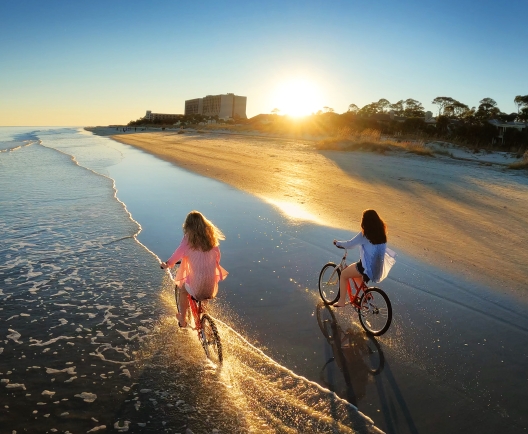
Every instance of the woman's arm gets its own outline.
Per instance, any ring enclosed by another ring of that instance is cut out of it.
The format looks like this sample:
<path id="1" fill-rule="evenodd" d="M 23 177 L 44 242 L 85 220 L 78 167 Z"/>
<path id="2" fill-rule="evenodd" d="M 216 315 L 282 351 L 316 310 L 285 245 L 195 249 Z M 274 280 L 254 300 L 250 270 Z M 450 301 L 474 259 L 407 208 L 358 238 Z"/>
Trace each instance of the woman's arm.
<path id="1" fill-rule="evenodd" d="M 187 239 L 185 236 L 178 247 L 167 261 L 161 264 L 161 268 L 163 269 L 165 268 L 169 268 L 173 267 L 176 262 L 183 258 L 188 249 L 188 244 Z"/>
<path id="2" fill-rule="evenodd" d="M 362 232 L 359 232 L 355 237 L 350 240 L 346 241 L 340 241 L 334 240 L 334 244 L 339 247 L 342 247 L 348 249 L 355 248 L 353 247 L 359 246 L 364 243 L 364 236 Z"/>

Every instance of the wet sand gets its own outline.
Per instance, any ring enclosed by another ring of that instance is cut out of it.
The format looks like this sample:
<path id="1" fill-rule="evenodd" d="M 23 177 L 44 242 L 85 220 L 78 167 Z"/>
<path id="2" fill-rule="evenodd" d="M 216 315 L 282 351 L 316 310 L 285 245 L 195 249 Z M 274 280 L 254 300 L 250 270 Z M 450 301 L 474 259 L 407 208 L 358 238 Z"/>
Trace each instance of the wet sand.
<path id="1" fill-rule="evenodd" d="M 178 134 L 173 131 L 111 136 L 116 140 L 136 147 L 199 174 L 214 178 L 257 196 L 281 208 L 286 214 L 355 232 L 363 209 L 374 208 L 386 219 L 389 229 L 389 243 L 394 247 L 426 262 L 497 288 L 500 292 L 510 292 L 525 298 L 524 284 L 528 277 L 528 269 L 525 265 L 528 259 L 528 180 L 524 175 L 495 168 L 441 158 L 420 157 L 407 154 L 384 155 L 328 151 L 317 152 L 312 142 L 217 134 Z"/>

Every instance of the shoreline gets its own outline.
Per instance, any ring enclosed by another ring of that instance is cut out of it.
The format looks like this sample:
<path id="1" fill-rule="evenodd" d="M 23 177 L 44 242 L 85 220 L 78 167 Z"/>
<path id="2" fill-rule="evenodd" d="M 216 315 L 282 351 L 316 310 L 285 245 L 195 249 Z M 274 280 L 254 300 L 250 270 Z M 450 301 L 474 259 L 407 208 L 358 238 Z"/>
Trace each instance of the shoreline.
<path id="1" fill-rule="evenodd" d="M 187 135 L 169 131 L 112 135 L 112 139 L 135 147 L 198 174 L 218 180 L 256 196 L 275 206 L 292 218 L 299 218 L 354 232 L 358 230 L 362 209 L 374 208 L 387 220 L 389 231 L 389 245 L 425 262 L 497 288 L 504 292 L 526 298 L 524 288 L 528 273 L 523 265 L 528 259 L 528 254 L 523 247 L 527 243 L 528 211 L 528 182 L 523 178 L 517 185 L 493 168 L 479 166 L 478 171 L 491 172 L 472 179 L 464 162 L 399 154 L 386 156 L 360 152 L 316 151 L 306 140 L 284 139 L 227 134 Z"/>

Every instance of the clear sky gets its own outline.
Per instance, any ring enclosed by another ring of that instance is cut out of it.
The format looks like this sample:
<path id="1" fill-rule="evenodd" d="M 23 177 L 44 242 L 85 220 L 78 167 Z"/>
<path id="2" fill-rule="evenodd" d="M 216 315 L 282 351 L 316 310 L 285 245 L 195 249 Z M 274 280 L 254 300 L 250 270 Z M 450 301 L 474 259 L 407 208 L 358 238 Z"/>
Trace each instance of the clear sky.
<path id="1" fill-rule="evenodd" d="M 252 1 L 136 1 L 132 0 L 46 1 L 0 1 L 0 125 L 102 125 L 127 122 L 143 116 L 146 110 L 165 113 L 183 113 L 185 99 L 230 92 L 247 97 L 247 116 L 270 112 L 274 107 L 289 111 L 288 90 L 291 86 L 314 96 L 302 100 L 306 108 L 313 111 L 328 105 L 341 114 L 352 103 L 361 106 L 385 97 L 391 102 L 409 98 L 417 99 L 428 109 L 437 112 L 431 101 L 438 96 L 450 96 L 472 107 L 485 97 L 494 98 L 503 112 L 515 112 L 514 96 L 528 94 L 528 0 L 515 0 L 505 3 L 485 0 L 431 1 L 282 0 Z"/>

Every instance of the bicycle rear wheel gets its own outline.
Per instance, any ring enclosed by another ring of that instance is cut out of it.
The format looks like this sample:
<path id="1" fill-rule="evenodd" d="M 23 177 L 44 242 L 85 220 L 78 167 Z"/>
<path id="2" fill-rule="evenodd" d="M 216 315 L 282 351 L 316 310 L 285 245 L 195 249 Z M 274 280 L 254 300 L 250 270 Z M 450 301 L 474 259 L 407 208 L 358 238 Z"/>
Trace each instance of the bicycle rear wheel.
<path id="1" fill-rule="evenodd" d="M 360 300 L 360 307 L 358 312 L 360 323 L 366 332 L 374 336 L 379 336 L 386 332 L 390 326 L 392 319 L 392 309 L 390 301 L 385 292 L 379 288 L 372 287 L 365 291 Z"/>
<path id="2" fill-rule="evenodd" d="M 219 334 L 216 325 L 210 316 L 204 313 L 201 320 L 201 324 L 200 339 L 205 352 L 207 357 L 213 362 L 217 364 L 221 364 L 223 360 L 222 344 L 221 343 Z"/>
<path id="3" fill-rule="evenodd" d="M 337 267 L 335 263 L 328 263 L 324 265 L 320 273 L 319 280 L 319 291 L 321 298 L 325 304 L 334 304 L 339 298 L 340 293 L 339 291 L 340 271 Z"/>

